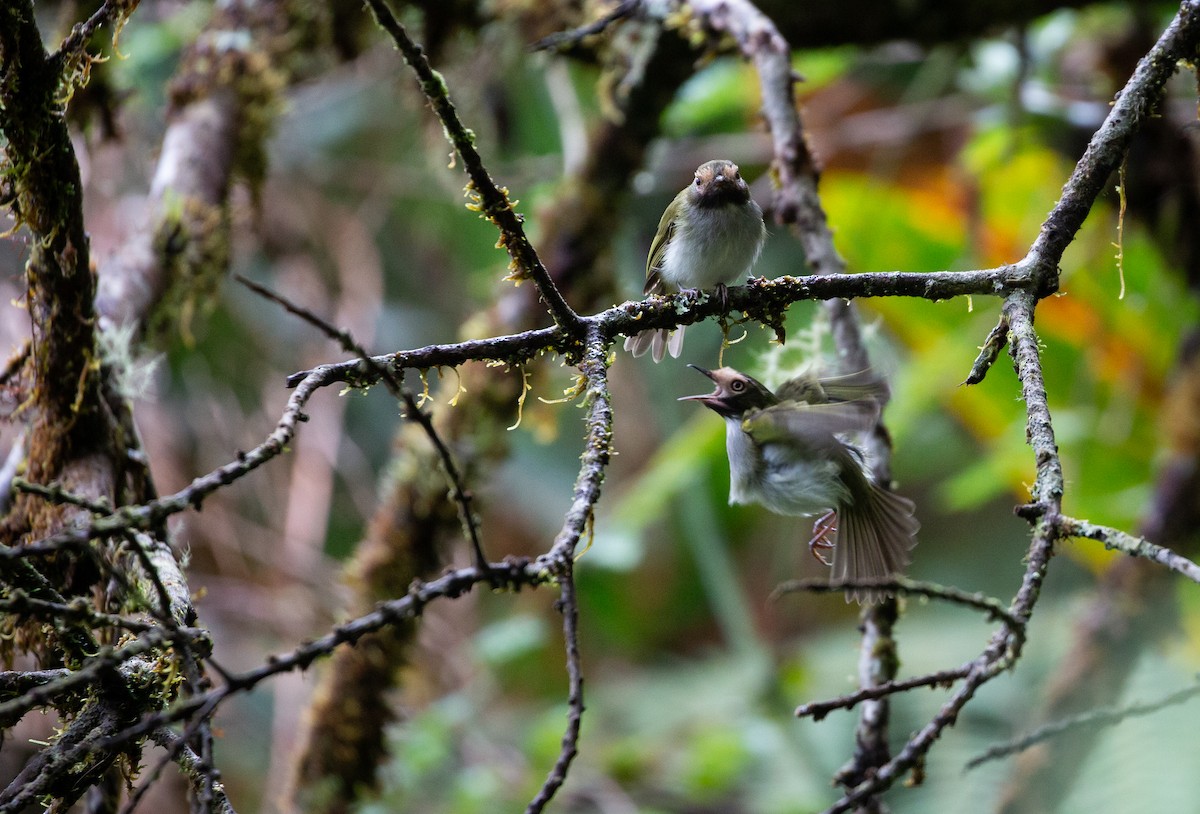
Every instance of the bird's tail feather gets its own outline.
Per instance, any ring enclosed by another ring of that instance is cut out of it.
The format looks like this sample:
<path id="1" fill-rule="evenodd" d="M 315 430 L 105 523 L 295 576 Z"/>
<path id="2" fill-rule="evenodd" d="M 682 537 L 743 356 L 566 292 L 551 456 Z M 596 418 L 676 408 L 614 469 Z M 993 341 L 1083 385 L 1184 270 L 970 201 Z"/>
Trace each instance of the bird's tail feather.
<path id="1" fill-rule="evenodd" d="M 623 348 L 635 357 L 644 356 L 649 350 L 654 361 L 659 363 L 669 353 L 672 358 L 678 358 L 682 349 L 684 333 L 684 328 L 681 326 L 675 330 L 663 329 L 652 329 L 640 332 L 626 338 Z"/>
<path id="2" fill-rule="evenodd" d="M 839 506 L 835 548 L 831 577 L 837 581 L 853 581 L 884 578 L 901 573 L 911 560 L 910 550 L 916 545 L 915 535 L 921 526 L 914 515 L 914 505 L 911 500 L 870 482 L 870 489 L 862 505 Z M 850 588 L 846 592 L 847 601 L 876 602 L 887 595 L 887 591 L 867 588 Z"/>

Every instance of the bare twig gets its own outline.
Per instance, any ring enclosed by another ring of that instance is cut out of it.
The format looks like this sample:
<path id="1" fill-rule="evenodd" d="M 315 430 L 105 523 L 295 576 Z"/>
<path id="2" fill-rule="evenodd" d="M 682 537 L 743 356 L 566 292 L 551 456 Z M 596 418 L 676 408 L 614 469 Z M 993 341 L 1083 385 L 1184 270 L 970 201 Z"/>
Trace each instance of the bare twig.
<path id="1" fill-rule="evenodd" d="M 594 21 L 569 31 L 559 32 L 545 37 L 528 46 L 530 51 L 549 50 L 558 50 L 579 44 L 585 38 L 602 33 L 615 22 L 630 15 L 640 4 L 640 0 L 623 0 L 611 10 Z"/>
<path id="2" fill-rule="evenodd" d="M 120 507 L 110 514 L 92 520 L 83 528 L 63 530 L 18 549 L 0 545 L 0 561 L 37 556 L 49 556 L 63 550 L 77 550 L 89 541 L 121 533 L 126 530 L 146 530 L 163 521 L 168 517 L 191 508 L 199 509 L 204 499 L 218 489 L 236 481 L 285 451 L 297 429 L 297 424 L 307 420 L 302 409 L 321 384 L 305 380 L 298 385 L 292 394 L 275 428 L 264 441 L 248 452 L 239 453 L 237 459 L 196 478 L 187 486 L 175 493 L 140 504 Z"/>
<path id="3" fill-rule="evenodd" d="M 798 717 L 810 717 L 818 721 L 836 709 L 849 709 L 864 701 L 882 698 L 901 692 L 922 687 L 948 687 L 970 674 L 970 665 L 931 673 L 903 680 L 894 680 L 865 687 L 857 691 L 825 701 L 812 702 L 798 706 L 794 714 Z"/>
<path id="4" fill-rule="evenodd" d="M 536 586 L 553 582 L 557 579 L 543 560 L 510 559 L 491 563 L 485 571 L 474 566 L 448 571 L 436 580 L 414 583 L 403 597 L 380 603 L 374 611 L 337 626 L 324 636 L 300 645 L 288 653 L 276 656 L 257 668 L 241 673 L 219 670 L 226 682 L 208 691 L 179 700 L 165 710 L 144 716 L 139 721 L 96 742 L 85 744 L 76 751 L 63 751 L 61 758 L 70 761 L 90 750 L 105 750 L 148 735 L 159 727 L 176 722 L 211 715 L 228 697 L 251 690 L 273 676 L 306 668 L 342 644 L 353 644 L 367 634 L 416 617 L 433 601 L 460 597 L 479 583 L 500 584 L 507 587 Z M 160 631 L 150 631 L 143 639 L 125 646 L 120 653 L 122 657 L 135 651 L 141 653 L 159 643 Z M 87 683 L 90 677 L 78 679 L 75 672 L 61 681 L 43 685 L 55 692 Z M 35 708 L 40 703 L 16 699 L 0 705 L 0 718 L 18 707 Z M 123 659 L 114 655 L 106 659 L 105 668 L 120 663 Z"/>
<path id="5" fill-rule="evenodd" d="M 1152 702 L 1132 704 L 1123 707 L 1099 709 L 1043 726 L 1019 738 L 993 746 L 966 762 L 965 769 L 971 769 L 996 759 L 1018 753 L 1034 745 L 1070 731 L 1082 728 L 1097 730 L 1103 727 L 1112 727 L 1130 718 L 1147 716 L 1171 706 L 1182 704 L 1200 694 L 1200 681 Z"/>
<path id="6" fill-rule="evenodd" d="M 437 453 L 450 484 L 453 498 L 458 509 L 462 524 L 472 548 L 477 567 L 487 568 L 487 559 L 483 550 L 479 528 L 471 503 L 471 494 L 465 487 L 461 473 L 448 447 L 434 426 L 429 414 L 420 408 L 415 397 L 392 372 L 387 365 L 378 363 L 353 337 L 348 331 L 334 327 L 329 322 L 282 296 L 238 274 L 236 279 L 257 294 L 280 305 L 341 344 L 344 350 L 358 355 L 359 360 L 373 376 L 384 381 L 393 397 L 404 402 L 405 417 L 419 424 Z"/>

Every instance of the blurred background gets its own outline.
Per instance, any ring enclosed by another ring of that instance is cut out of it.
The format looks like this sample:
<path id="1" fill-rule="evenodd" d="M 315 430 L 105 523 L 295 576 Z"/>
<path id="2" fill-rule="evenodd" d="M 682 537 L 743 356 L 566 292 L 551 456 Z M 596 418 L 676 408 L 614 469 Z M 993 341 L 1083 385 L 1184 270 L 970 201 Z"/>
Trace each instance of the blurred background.
<path id="1" fill-rule="evenodd" d="M 836 799 L 829 781 L 852 749 L 853 712 L 797 722 L 794 707 L 855 688 L 857 608 L 836 595 L 771 595 L 779 582 L 826 572 L 807 552 L 810 523 L 728 503 L 723 424 L 710 412 L 675 399 L 710 388 L 685 362 L 716 367 L 722 332 L 707 322 L 691 328 L 682 359 L 656 364 L 617 351 L 612 369 L 616 449 L 590 548 L 578 560 L 586 706 L 580 755 L 554 811 L 807 813 Z M 1109 3 L 1063 10 L 947 43 L 888 42 L 797 49 L 793 59 L 827 215 L 851 271 L 979 269 L 1022 258 L 1114 95 L 1176 9 L 1168 4 Z M 369 25 L 364 50 L 288 89 L 260 188 L 235 190 L 233 268 L 325 316 L 378 353 L 471 336 L 471 318 L 510 286 L 494 227 L 464 208 L 463 175 L 399 56 Z M 1066 513 L 1133 531 L 1148 511 L 1163 450 L 1163 406 L 1181 340 L 1197 322 L 1195 75 L 1179 73 L 1158 130 L 1140 135 L 1128 164 L 1126 212 L 1114 182 L 1065 256 L 1061 292 L 1037 310 L 1050 402 L 1067 475 Z M 331 387 L 317 395 L 291 454 L 216 496 L 174 528 L 190 557 L 191 585 L 225 667 L 246 669 L 345 618 L 348 588 L 339 576 L 378 503 L 378 485 L 390 463 L 400 410 L 380 388 L 366 395 Z M 898 490 L 916 501 L 922 529 L 910 576 L 1009 599 L 1020 582 L 1029 526 L 1013 514 L 1034 476 L 1017 381 L 1003 357 L 980 386 L 960 385 L 999 312 L 998 299 L 886 299 L 857 302 L 874 358 L 893 384 L 888 412 Z M 566 674 L 555 592 L 476 593 L 430 607 L 420 627 L 420 651 L 394 702 L 402 713 L 370 812 L 483 812 L 521 809 L 556 757 L 565 721 Z M 292 316 L 227 280 L 214 307 L 187 314 L 142 364 L 137 415 L 160 493 L 172 492 L 262 440 L 286 403 L 285 375 L 346 355 Z M 543 32 L 513 4 L 499 3 L 472 25 L 442 33 L 432 54 L 494 177 L 511 191 L 536 243 L 557 189 L 582 161 L 585 134 L 610 113 L 609 68 L 526 49 Z M 640 297 L 646 252 L 663 208 L 704 159 L 736 160 L 763 206 L 771 202 L 770 153 L 753 66 L 731 56 L 704 58 L 671 102 L 631 192 L 613 203 L 619 228 L 597 274 L 616 275 L 614 302 Z M 990 810 L 1012 766 L 1003 760 L 963 773 L 967 758 L 1034 725 L 1035 701 L 1074 633 L 1073 616 L 1113 557 L 1084 541 L 1060 550 L 1018 669 L 989 684 L 931 754 L 924 785 L 888 795 L 897 812 Z M 165 84 L 211 11 L 205 2 L 147 3 L 124 31 L 108 77 L 121 101 L 116 137 L 94 124 L 78 134 L 94 257 L 101 270 L 140 216 L 164 123 Z M 547 550 L 569 502 L 583 437 L 582 410 L 559 400 L 572 379 L 560 359 L 540 359 L 506 462 L 473 483 L 490 558 Z M 1109 730 L 1061 810 L 1192 811 L 1200 794 L 1193 749 L 1179 749 L 1200 723 L 1191 705 Z M 239 698 L 219 715 L 218 764 L 239 811 L 275 811 L 318 666 Z M 903 676 L 956 666 L 979 654 L 993 628 L 962 609 L 908 600 L 898 630 Z M 818 304 L 798 303 L 788 311 L 786 346 L 755 324 L 734 327 L 723 361 L 773 384 L 831 349 Z M 1185 584 L 1175 632 L 1143 657 L 1123 697 L 1150 700 L 1193 680 L 1200 603 Z M 805 274 L 799 242 L 772 223 L 757 275 Z M 946 697 L 941 690 L 902 695 L 892 705 L 896 743 L 926 722 Z M 0 244 L 0 303 L 20 301 L 24 252 L 19 234 Z M 20 307 L 6 305 L 0 329 L 12 347 L 28 332 Z M 423 16 L 409 8 L 402 16 L 421 37 Z M 441 396 L 430 410 L 456 410 Z"/>

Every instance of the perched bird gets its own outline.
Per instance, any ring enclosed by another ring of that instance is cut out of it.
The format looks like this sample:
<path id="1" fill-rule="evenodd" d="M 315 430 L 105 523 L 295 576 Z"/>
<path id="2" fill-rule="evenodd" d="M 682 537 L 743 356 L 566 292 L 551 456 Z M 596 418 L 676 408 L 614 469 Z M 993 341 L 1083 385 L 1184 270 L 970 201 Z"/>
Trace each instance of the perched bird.
<path id="1" fill-rule="evenodd" d="M 877 422 L 887 391 L 885 382 L 868 372 L 824 379 L 811 375 L 787 381 L 774 393 L 753 378 L 727 367 L 712 371 L 691 365 L 715 383 L 715 392 L 681 398 L 700 402 L 725 419 L 728 455 L 731 473 L 730 504 L 758 503 L 781 515 L 818 516 L 809 549 L 824 562 L 817 549 L 833 547 L 832 580 L 850 582 L 900 573 L 909 561 L 918 528 L 913 502 L 874 483 L 865 472 L 861 453 L 837 435 L 870 430 Z M 846 599 L 871 602 L 883 597 L 883 591 L 849 588 Z"/>
<path id="2" fill-rule="evenodd" d="M 701 165 L 696 171 L 694 181 L 676 196 L 663 213 L 647 259 L 644 295 L 669 294 L 684 290 L 718 287 L 719 295 L 724 299 L 726 285 L 748 274 L 760 253 L 766 233 L 762 210 L 751 198 L 750 191 L 736 164 L 726 160 L 712 160 Z M 677 358 L 682 348 L 684 327 L 674 329 L 651 329 L 626 338 L 624 347 L 636 357 L 651 351 L 655 362 L 661 361 L 666 351 Z"/>

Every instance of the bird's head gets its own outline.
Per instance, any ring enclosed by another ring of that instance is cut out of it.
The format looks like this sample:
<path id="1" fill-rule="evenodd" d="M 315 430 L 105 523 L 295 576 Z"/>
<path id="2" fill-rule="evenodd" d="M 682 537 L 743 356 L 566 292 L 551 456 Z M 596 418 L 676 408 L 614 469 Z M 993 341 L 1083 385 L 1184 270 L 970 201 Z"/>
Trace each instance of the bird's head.
<path id="1" fill-rule="evenodd" d="M 678 400 L 698 401 L 723 417 L 741 417 L 747 410 L 764 408 L 779 402 L 773 393 L 759 381 L 732 368 L 726 367 L 711 371 L 695 365 L 688 365 L 713 381 L 717 388 L 711 393 L 683 397 Z"/>
<path id="2" fill-rule="evenodd" d="M 697 169 L 693 183 L 689 189 L 689 197 L 694 204 L 702 208 L 718 208 L 729 204 L 738 205 L 747 203 L 750 199 L 750 190 L 737 165 L 731 161 L 718 159 L 706 162 Z"/>

